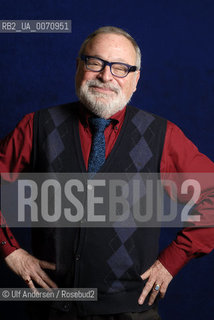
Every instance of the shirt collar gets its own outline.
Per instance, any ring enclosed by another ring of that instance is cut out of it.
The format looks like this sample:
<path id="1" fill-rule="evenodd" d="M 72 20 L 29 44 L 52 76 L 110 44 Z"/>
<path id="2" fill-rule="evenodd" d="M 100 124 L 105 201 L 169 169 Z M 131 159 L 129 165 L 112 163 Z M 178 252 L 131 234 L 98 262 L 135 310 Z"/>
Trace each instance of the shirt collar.
<path id="1" fill-rule="evenodd" d="M 94 114 L 87 109 L 83 104 L 80 104 L 79 113 L 79 118 L 83 126 L 86 128 L 89 126 L 88 118 L 94 115 Z M 123 109 L 117 112 L 109 118 L 113 121 L 112 122 L 113 127 L 114 127 L 119 124 L 119 123 L 123 121 L 125 115 L 126 109 L 126 107 L 123 108 Z"/>

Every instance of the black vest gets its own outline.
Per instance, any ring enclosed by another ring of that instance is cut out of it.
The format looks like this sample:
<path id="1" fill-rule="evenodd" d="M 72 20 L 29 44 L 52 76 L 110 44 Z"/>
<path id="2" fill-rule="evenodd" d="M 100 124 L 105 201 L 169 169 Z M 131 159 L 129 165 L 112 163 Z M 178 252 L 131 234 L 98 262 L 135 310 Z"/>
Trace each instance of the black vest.
<path id="1" fill-rule="evenodd" d="M 76 303 L 80 315 L 97 314 L 110 314 L 125 312 L 138 312 L 151 308 L 145 303 L 140 307 L 137 302 L 145 282 L 140 277 L 154 262 L 158 255 L 159 228 L 63 228 L 52 228 L 33 229 L 32 237 L 34 254 L 39 258 L 56 263 L 57 269 L 51 276 L 60 287 L 89 288 L 98 288 L 98 301 L 94 302 L 84 301 Z M 79 173 L 86 172 L 80 141 L 78 125 L 78 115 L 79 103 L 72 103 L 38 111 L 34 115 L 34 134 L 32 158 L 33 170 L 37 172 L 72 172 Z M 160 165 L 166 129 L 166 120 L 152 114 L 143 111 L 134 107 L 128 106 L 122 127 L 113 149 L 99 172 L 129 173 L 140 172 L 160 172 Z M 68 312 L 72 304 L 60 302 L 54 302 L 52 306 Z"/>

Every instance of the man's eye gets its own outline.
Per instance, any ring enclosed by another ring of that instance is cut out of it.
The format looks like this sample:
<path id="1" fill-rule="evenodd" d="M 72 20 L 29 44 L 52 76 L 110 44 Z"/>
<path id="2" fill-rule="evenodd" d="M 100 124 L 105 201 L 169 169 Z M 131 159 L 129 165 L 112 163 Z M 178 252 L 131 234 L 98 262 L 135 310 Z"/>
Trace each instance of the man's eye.
<path id="1" fill-rule="evenodd" d="M 113 69 L 116 71 L 125 72 L 127 71 L 127 67 L 123 65 L 113 65 Z"/>
<path id="2" fill-rule="evenodd" d="M 101 63 L 98 61 L 94 60 L 90 61 L 92 60 L 88 61 L 88 65 L 99 66 L 101 66 Z"/>
<path id="3" fill-rule="evenodd" d="M 122 66 L 118 66 L 114 67 L 116 70 L 124 71 L 126 69 Z"/>

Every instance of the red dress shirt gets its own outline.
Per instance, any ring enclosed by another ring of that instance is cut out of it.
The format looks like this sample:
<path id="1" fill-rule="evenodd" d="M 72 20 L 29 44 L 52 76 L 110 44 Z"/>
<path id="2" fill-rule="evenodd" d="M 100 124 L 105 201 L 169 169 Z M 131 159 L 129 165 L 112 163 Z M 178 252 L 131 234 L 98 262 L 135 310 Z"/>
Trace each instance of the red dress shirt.
<path id="1" fill-rule="evenodd" d="M 196 147 L 183 133 L 176 125 L 168 121 L 163 150 L 160 169 L 163 178 L 166 173 L 183 172 L 214 172 L 214 163 L 209 160 L 206 156 L 200 153 Z M 192 258 L 211 252 L 214 247 L 214 228 L 183 228 L 177 235 L 174 241 L 160 253 L 158 259 L 173 276 Z M 33 122 L 34 112 L 24 117 L 13 131 L 4 139 L 0 143 L 0 167 L 1 173 L 8 172 L 19 172 L 26 171 L 30 164 L 32 146 L 33 130 Z M 117 138 L 123 123 L 126 109 L 121 110 L 111 117 L 112 121 L 105 131 L 106 149 L 106 159 L 111 151 Z M 88 112 L 80 112 L 79 131 L 82 150 L 86 167 L 87 168 L 92 139 L 90 128 L 88 124 Z M 7 225 L 3 216 L 0 216 L 0 221 L 3 228 L 0 228 L 0 255 L 5 257 L 15 250 L 20 247 Z M 203 215 L 209 214 L 210 206 L 214 211 L 214 194 L 209 195 L 209 206 L 207 207 L 202 204 L 198 206 L 198 211 L 203 211 Z"/>

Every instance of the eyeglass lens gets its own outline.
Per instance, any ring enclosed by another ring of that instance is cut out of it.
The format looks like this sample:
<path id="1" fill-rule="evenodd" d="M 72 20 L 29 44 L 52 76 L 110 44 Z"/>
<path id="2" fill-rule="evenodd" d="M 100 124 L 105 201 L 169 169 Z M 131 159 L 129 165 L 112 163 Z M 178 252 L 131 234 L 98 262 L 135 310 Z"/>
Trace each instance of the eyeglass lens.
<path id="1" fill-rule="evenodd" d="M 101 71 L 104 67 L 105 63 L 101 60 L 97 58 L 91 58 L 91 57 L 86 60 L 86 66 L 87 66 L 89 70 L 97 72 Z M 111 71 L 113 75 L 118 76 L 125 76 L 128 72 L 129 68 L 126 66 L 122 64 L 118 63 L 113 63 L 111 66 Z"/>

